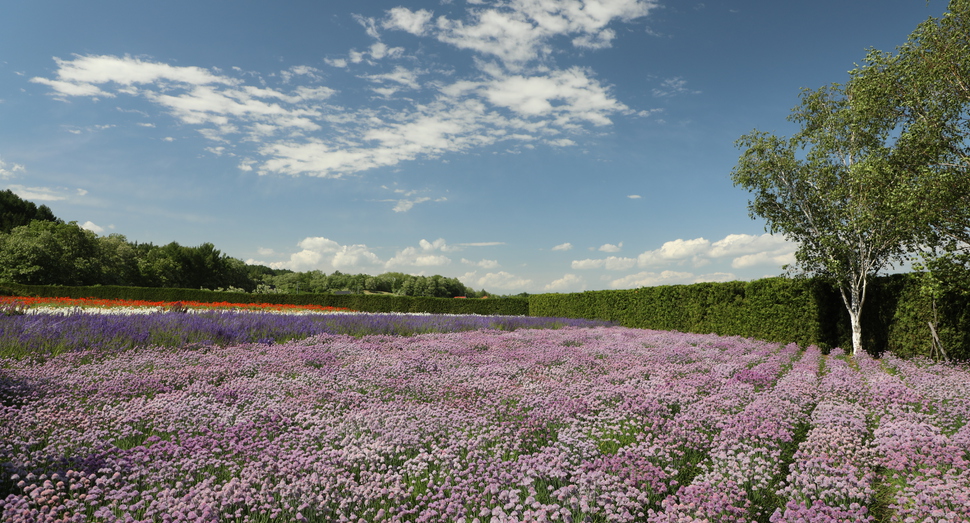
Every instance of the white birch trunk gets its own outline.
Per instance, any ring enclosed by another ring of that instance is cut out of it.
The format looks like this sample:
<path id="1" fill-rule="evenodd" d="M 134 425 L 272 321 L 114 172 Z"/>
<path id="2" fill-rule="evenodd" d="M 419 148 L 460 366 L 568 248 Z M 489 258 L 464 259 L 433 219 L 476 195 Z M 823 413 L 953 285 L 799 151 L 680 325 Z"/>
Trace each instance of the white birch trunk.
<path id="1" fill-rule="evenodd" d="M 850 317 L 852 348 L 851 354 L 854 356 L 862 351 L 862 333 L 861 316 L 863 307 L 867 278 L 863 277 L 861 280 L 855 279 L 850 283 L 847 296 L 845 285 L 840 285 L 840 289 L 843 300 Z"/>
<path id="2" fill-rule="evenodd" d="M 862 351 L 862 346 L 861 310 L 854 312 L 850 310 L 850 321 L 852 333 L 852 355 L 854 356 Z"/>

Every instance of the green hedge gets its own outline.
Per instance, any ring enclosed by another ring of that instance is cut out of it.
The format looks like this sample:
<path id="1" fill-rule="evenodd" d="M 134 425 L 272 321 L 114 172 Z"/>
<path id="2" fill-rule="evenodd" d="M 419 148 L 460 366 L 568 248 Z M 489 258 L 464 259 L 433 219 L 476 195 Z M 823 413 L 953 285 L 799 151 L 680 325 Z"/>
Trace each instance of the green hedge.
<path id="1" fill-rule="evenodd" d="M 851 331 L 848 315 L 837 287 L 828 282 L 816 279 L 767 278 L 750 282 L 704 283 L 699 284 L 650 287 L 631 290 L 592 291 L 580 293 L 535 295 L 530 297 L 529 315 L 556 316 L 608 320 L 627 327 L 727 335 L 737 335 L 787 343 L 795 342 L 803 346 L 814 344 L 826 349 L 851 346 Z M 870 285 L 863 312 L 864 348 L 875 356 L 887 350 L 901 356 L 929 355 L 932 348 L 928 323 L 933 317 L 933 303 L 919 292 L 921 274 L 901 274 L 877 278 Z M 949 355 L 960 360 L 970 359 L 970 298 L 952 295 L 946 296 L 937 303 L 938 333 Z"/>
<path id="2" fill-rule="evenodd" d="M 230 293 L 187 289 L 120 287 L 113 286 L 68 287 L 1 284 L 0 293 L 55 297 L 131 299 L 135 300 L 297 304 L 342 307 L 365 312 L 410 312 L 497 315 L 524 315 L 608 320 L 627 327 L 742 336 L 803 345 L 816 344 L 824 349 L 851 346 L 849 320 L 838 290 L 830 283 L 815 279 L 768 278 L 749 282 L 706 283 L 577 293 L 533 295 L 527 298 L 454 299 L 409 297 L 386 295 L 273 294 Z M 921 274 L 911 273 L 876 278 L 870 285 L 863 315 L 864 346 L 869 353 L 878 354 L 888 350 L 900 356 L 930 355 L 932 343 L 927 322 L 933 319 L 933 303 L 919 291 Z M 962 360 L 970 360 L 970 297 L 949 294 L 936 303 L 939 335 L 950 357 Z"/>
<path id="3" fill-rule="evenodd" d="M 450 314 L 514 315 L 527 315 L 529 302 L 524 298 L 459 299 L 378 295 L 284 294 L 252 294 L 189 289 L 106 286 L 75 287 L 28 285 L 5 283 L 1 286 L 20 294 L 47 297 L 92 298 L 175 302 L 179 301 L 247 303 L 261 303 L 332 306 L 367 312 L 410 312 Z"/>
<path id="4" fill-rule="evenodd" d="M 699 284 L 649 287 L 632 290 L 594 291 L 571 294 L 548 294 L 531 296 L 529 314 L 536 316 L 557 316 L 609 320 L 627 327 L 755 337 L 772 341 L 796 342 L 805 345 L 813 343 L 828 346 L 831 341 L 825 338 L 825 329 L 821 322 L 827 304 L 823 286 L 813 280 L 791 280 L 780 278 L 770 278 L 751 282 L 706 283 Z"/>

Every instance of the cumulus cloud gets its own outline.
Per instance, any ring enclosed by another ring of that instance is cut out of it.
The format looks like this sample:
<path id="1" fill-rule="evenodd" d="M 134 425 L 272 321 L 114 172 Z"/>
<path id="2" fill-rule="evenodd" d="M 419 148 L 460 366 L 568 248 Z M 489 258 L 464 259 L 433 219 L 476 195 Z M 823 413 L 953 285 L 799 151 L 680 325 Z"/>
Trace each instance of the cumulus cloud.
<path id="1" fill-rule="evenodd" d="M 389 10 L 386 17 L 382 23 L 382 27 L 386 29 L 397 30 L 402 30 L 417 36 L 424 35 L 429 28 L 429 23 L 433 16 L 432 12 L 424 9 L 413 11 L 404 7 L 396 7 Z"/>
<path id="2" fill-rule="evenodd" d="M 421 239 L 416 246 L 410 246 L 396 251 L 393 256 L 385 260 L 376 254 L 374 250 L 363 244 L 346 245 L 325 237 L 318 236 L 305 238 L 297 244 L 298 251 L 288 254 L 280 254 L 271 249 L 259 248 L 258 253 L 262 256 L 286 257 L 285 260 L 268 262 L 250 259 L 246 263 L 265 265 L 273 268 L 300 271 L 319 270 L 325 272 L 331 272 L 338 270 L 342 272 L 375 273 L 388 271 L 421 272 L 438 269 L 452 265 L 453 261 L 449 254 L 461 251 L 468 247 L 479 247 L 500 245 L 504 242 L 490 242 L 450 244 L 441 238 L 431 241 Z M 473 265 L 484 269 L 491 269 L 499 267 L 498 261 L 485 259 L 475 262 L 462 258 L 462 263 Z"/>
<path id="3" fill-rule="evenodd" d="M 459 279 L 472 287 L 479 288 L 485 288 L 490 290 L 509 291 L 521 291 L 531 286 L 533 282 L 530 279 L 519 277 L 505 271 L 501 271 L 494 273 L 490 272 L 480 276 L 475 272 L 467 273 Z"/>
<path id="4" fill-rule="evenodd" d="M 444 239 L 440 238 L 430 242 L 424 239 L 420 240 L 418 247 L 408 247 L 400 251 L 392 258 L 384 264 L 385 268 L 390 269 L 397 269 L 413 267 L 418 267 L 422 268 L 431 267 L 441 267 L 451 264 L 452 260 L 448 256 L 439 253 L 455 252 L 462 249 L 460 247 L 448 245 Z"/>
<path id="5" fill-rule="evenodd" d="M 665 285 L 688 284 L 707 282 L 717 282 L 732 281 L 737 279 L 733 274 L 721 272 L 699 275 L 688 272 L 666 270 L 658 273 L 645 271 L 610 281 L 611 288 L 622 289 Z"/>
<path id="6" fill-rule="evenodd" d="M 632 199 L 639 199 L 643 198 L 639 195 L 635 194 L 630 194 L 632 195 L 628 195 L 627 198 Z"/>
<path id="7" fill-rule="evenodd" d="M 688 266 L 696 268 L 705 266 L 717 261 L 730 261 L 731 268 L 742 269 L 760 265 L 769 266 L 780 266 L 793 263 L 797 244 L 787 240 L 782 236 L 767 234 L 759 235 L 731 234 L 720 240 L 712 242 L 704 238 L 680 239 L 665 242 L 660 248 L 643 252 L 635 258 L 618 257 L 612 256 L 606 258 L 577 260 L 572 262 L 571 267 L 576 270 L 604 269 L 611 270 L 626 270 L 635 266 L 644 269 L 661 269 L 672 266 Z M 604 252 L 617 252 L 623 243 L 617 245 L 606 244 L 598 249 Z"/>
<path id="8" fill-rule="evenodd" d="M 86 222 L 80 225 L 81 228 L 96 233 L 94 234 L 99 234 L 103 233 L 105 229 L 103 227 L 99 226 L 94 223 L 90 221 L 86 221 Z"/>
<path id="9" fill-rule="evenodd" d="M 709 252 L 710 246 L 710 242 L 703 238 L 698 238 L 689 240 L 678 239 L 664 243 L 660 249 L 645 252 L 639 255 L 637 264 L 641 267 L 661 266 L 673 262 L 684 263 L 689 261 L 695 263 L 700 263 L 703 259 L 702 255 Z"/>
<path id="10" fill-rule="evenodd" d="M 610 256 L 604 259 L 596 259 L 574 260 L 571 264 L 571 268 L 576 270 L 599 269 L 604 269 L 614 271 L 628 270 L 636 266 L 637 260 L 633 258 L 618 257 L 614 256 Z"/>
<path id="11" fill-rule="evenodd" d="M 617 279 L 611 281 L 610 286 L 613 288 L 629 288 L 644 287 L 668 284 L 689 283 L 693 277 L 693 273 L 672 271 L 667 270 L 660 273 L 648 272 L 641 272 L 633 274 Z"/>
<path id="12" fill-rule="evenodd" d="M 579 292 L 587 289 L 587 284 L 583 278 L 574 274 L 566 274 L 561 278 L 557 279 L 543 287 L 546 292 Z"/>
<path id="13" fill-rule="evenodd" d="M 308 237 L 296 244 L 301 250 L 290 255 L 288 260 L 275 262 L 266 262 L 247 259 L 247 263 L 265 265 L 273 268 L 300 271 L 320 270 L 325 272 L 342 271 L 363 271 L 380 267 L 382 263 L 380 259 L 363 244 L 347 245 L 342 245 L 335 241 L 324 237 Z M 260 254 L 267 255 L 263 250 Z"/>
<path id="14" fill-rule="evenodd" d="M 602 252 L 607 252 L 612 253 L 619 252 L 622 248 L 623 242 L 621 242 L 617 245 L 611 244 L 604 244 L 597 249 Z"/>
<path id="15" fill-rule="evenodd" d="M 553 252 L 554 251 L 567 251 L 572 249 L 573 245 L 570 243 L 566 242 L 552 247 Z"/>
<path id="16" fill-rule="evenodd" d="M 486 8 L 468 8 L 467 19 L 451 19 L 441 15 L 431 24 L 432 13 L 425 10 L 415 11 L 402 7 L 392 9 L 384 21 L 384 28 L 405 30 L 413 34 L 429 34 L 438 40 L 462 49 L 470 50 L 500 60 L 506 67 L 514 68 L 552 53 L 550 39 L 561 36 L 572 37 L 572 44 L 579 48 L 597 48 L 609 47 L 617 33 L 607 26 L 614 20 L 629 21 L 646 16 L 658 3 L 650 0 L 512 0 Z"/>

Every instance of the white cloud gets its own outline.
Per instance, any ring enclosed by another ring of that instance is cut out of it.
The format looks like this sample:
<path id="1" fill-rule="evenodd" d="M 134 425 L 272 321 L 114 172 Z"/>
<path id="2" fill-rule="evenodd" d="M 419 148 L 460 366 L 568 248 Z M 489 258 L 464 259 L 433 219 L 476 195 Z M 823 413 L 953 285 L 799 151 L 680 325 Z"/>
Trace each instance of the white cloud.
<path id="1" fill-rule="evenodd" d="M 489 272 L 482 276 L 478 276 L 476 272 L 468 273 L 459 278 L 468 285 L 475 288 L 484 288 L 489 290 L 512 291 L 521 291 L 532 285 L 532 280 L 519 277 L 505 271 L 500 271 L 496 273 Z"/>
<path id="2" fill-rule="evenodd" d="M 265 265 L 273 268 L 299 271 L 320 270 L 326 272 L 331 272 L 338 270 L 345 272 L 364 272 L 378 268 L 382 265 L 380 259 L 363 244 L 343 245 L 324 237 L 308 237 L 296 244 L 301 250 L 290 255 L 289 260 L 277 262 L 266 262 L 247 259 L 247 263 Z M 260 254 L 265 255 L 270 254 L 260 250 Z"/>
<path id="3" fill-rule="evenodd" d="M 105 229 L 102 227 L 97 225 L 90 221 L 86 221 L 86 222 L 80 225 L 81 228 L 96 233 L 94 234 L 99 234 L 103 233 Z"/>
<path id="4" fill-rule="evenodd" d="M 610 256 L 604 259 L 596 259 L 574 260 L 571 264 L 571 268 L 576 270 L 599 269 L 600 268 L 612 271 L 619 271 L 628 270 L 636 266 L 637 260 L 633 258 Z"/>
<path id="5" fill-rule="evenodd" d="M 659 273 L 649 272 L 642 272 L 611 281 L 610 286 L 617 289 L 626 288 L 632 288 L 665 285 L 690 284 L 706 282 L 720 282 L 733 281 L 737 279 L 735 275 L 728 273 L 719 272 L 699 275 L 687 272 L 671 271 L 667 270 Z"/>
<path id="6" fill-rule="evenodd" d="M 622 248 L 624 242 L 620 242 L 618 245 L 610 244 L 604 244 L 597 249 L 602 252 L 607 252 L 612 253 L 619 252 Z"/>
<path id="7" fill-rule="evenodd" d="M 710 263 L 712 259 L 733 258 L 732 268 L 744 268 L 756 265 L 782 265 L 794 262 L 794 253 L 797 248 L 797 244 L 787 241 L 784 237 L 767 234 L 759 235 L 732 234 L 713 243 L 703 238 L 688 240 L 679 239 L 665 243 L 660 249 L 645 252 L 639 255 L 637 264 L 641 267 L 660 267 L 672 263 L 683 264 L 689 262 L 696 267 Z"/>
<path id="8" fill-rule="evenodd" d="M 633 194 L 632 195 L 628 195 L 627 198 L 632 199 L 639 199 L 643 198 L 639 195 Z"/>
<path id="9" fill-rule="evenodd" d="M 744 255 L 732 260 L 731 268 L 740 269 L 760 265 L 773 265 L 782 266 L 794 264 L 796 260 L 794 252 L 762 252 L 760 253 Z"/>
<path id="10" fill-rule="evenodd" d="M 609 96 L 607 89 L 594 79 L 590 78 L 587 71 L 577 67 L 566 70 L 553 72 L 540 76 L 513 75 L 494 80 L 482 86 L 483 95 L 492 105 L 508 108 L 521 116 L 538 116 L 554 114 L 571 121 L 578 120 L 585 120 L 596 125 L 606 125 L 610 123 L 608 114 L 625 110 L 626 106 Z"/>
<path id="11" fill-rule="evenodd" d="M 660 87 L 652 90 L 653 95 L 657 97 L 669 97 L 682 94 L 700 94 L 702 91 L 693 90 L 686 87 L 687 81 L 680 77 L 676 77 L 666 79 L 662 82 Z"/>
<path id="12" fill-rule="evenodd" d="M 497 260 L 490 260 L 484 259 L 477 262 L 462 258 L 461 262 L 468 265 L 473 265 L 487 270 L 490 269 L 494 269 L 500 267 L 500 265 Z"/>
<path id="13" fill-rule="evenodd" d="M 26 171 L 25 167 L 21 164 L 7 164 L 0 156 L 0 179 L 9 179 L 15 177 L 18 173 L 22 173 Z"/>
<path id="14" fill-rule="evenodd" d="M 182 124 L 195 127 L 202 136 L 225 147 L 224 155 L 241 157 L 240 169 L 261 174 L 304 175 L 333 178 L 418 159 L 463 152 L 508 141 L 528 148 L 540 144 L 553 147 L 573 146 L 587 128 L 611 125 L 613 114 L 630 112 L 587 67 L 558 68 L 542 58 L 550 56 L 553 39 L 566 36 L 579 48 L 607 47 L 617 34 L 609 25 L 645 17 L 658 4 L 652 0 L 513 0 L 489 5 L 472 3 L 459 18 L 435 17 L 430 11 L 394 7 L 381 19 L 356 17 L 366 32 L 375 40 L 366 51 L 351 50 L 345 58 L 325 58 L 325 62 L 383 97 L 360 102 L 345 94 L 355 92 L 355 86 L 348 83 L 344 94 L 322 84 L 325 77 L 313 67 L 300 64 L 264 77 L 237 69 L 227 72 L 195 66 L 179 66 L 132 56 L 76 55 L 66 60 L 55 58 L 57 68 L 52 78 L 35 77 L 30 81 L 47 87 L 56 97 L 135 98 L 147 100 Z M 388 60 L 404 57 L 404 49 L 381 43 L 378 29 L 403 31 L 417 38 L 428 38 L 475 53 L 468 59 L 474 71 L 463 78 L 433 62 L 422 63 L 422 55 L 409 56 L 409 67 Z M 419 202 L 409 199 L 396 202 L 399 213 Z M 397 96 L 406 90 L 409 98 Z"/>
<path id="15" fill-rule="evenodd" d="M 647 15 L 658 4 L 650 0 L 511 0 L 486 8 L 468 8 L 468 20 L 455 20 L 440 16 L 431 24 L 431 13 L 424 11 L 414 12 L 402 7 L 391 9 L 385 23 L 385 28 L 406 30 L 414 34 L 431 34 L 440 41 L 454 46 L 497 58 L 507 67 L 514 68 L 528 62 L 551 54 L 550 39 L 559 36 L 572 36 L 573 45 L 580 48 L 608 48 L 616 35 L 615 31 L 607 27 L 613 20 L 630 21 Z M 474 6 L 482 3 L 470 1 Z"/>
<path id="16" fill-rule="evenodd" d="M 385 19 L 382 23 L 382 27 L 386 29 L 392 29 L 402 30 L 415 35 L 419 36 L 423 35 L 427 31 L 429 22 L 434 14 L 430 11 L 422 9 L 417 11 L 413 11 L 404 7 L 396 7 L 389 10 Z"/>
<path id="17" fill-rule="evenodd" d="M 567 251 L 572 249 L 573 245 L 572 244 L 567 242 L 567 243 L 560 244 L 553 247 L 552 248 L 553 251 Z"/>
<path id="18" fill-rule="evenodd" d="M 408 247 L 398 252 L 383 265 L 389 270 L 396 270 L 411 267 L 440 267 L 450 265 L 453 260 L 441 253 L 460 251 L 461 247 L 448 245 L 444 239 L 439 238 L 432 242 L 421 239 L 418 247 Z"/>
<path id="19" fill-rule="evenodd" d="M 645 269 L 663 269 L 667 267 L 688 265 L 695 268 L 703 267 L 716 262 L 729 262 L 733 269 L 745 269 L 756 266 L 777 267 L 793 263 L 797 244 L 787 241 L 784 237 L 768 234 L 758 235 L 732 234 L 713 243 L 704 238 L 680 239 L 666 242 L 658 249 L 643 252 L 635 258 L 611 256 L 605 258 L 573 260 L 570 267 L 575 270 L 598 270 L 623 271 L 638 267 Z M 615 280 L 617 286 L 628 286 L 632 282 L 668 279 L 677 274 L 679 278 L 691 273 L 666 270 L 658 273 L 649 271 Z M 723 281 L 718 278 L 736 279 L 731 273 L 713 273 L 699 277 L 703 281 Z M 604 252 L 619 252 L 621 245 L 605 244 L 598 249 Z"/>
<path id="20" fill-rule="evenodd" d="M 787 240 L 781 235 L 773 235 L 769 233 L 759 235 L 732 234 L 712 244 L 710 255 L 714 257 L 726 257 L 765 252 L 780 254 L 793 252 L 797 248 L 796 244 Z"/>
<path id="21" fill-rule="evenodd" d="M 691 272 L 663 271 L 661 273 L 647 272 L 641 272 L 610 281 L 611 288 L 632 288 L 662 285 L 675 284 L 691 283 L 694 276 Z"/>
<path id="22" fill-rule="evenodd" d="M 667 242 L 662 245 L 660 249 L 645 252 L 640 254 L 638 258 L 638 265 L 641 267 L 661 266 L 673 262 L 685 263 L 689 260 L 699 264 L 702 255 L 708 252 L 710 248 L 710 242 L 702 237 L 690 240 L 686 240 L 680 239 Z"/>
<path id="23" fill-rule="evenodd" d="M 566 274 L 561 278 L 555 280 L 544 287 L 545 292 L 579 292 L 587 289 L 587 284 L 583 278 L 574 274 Z"/>
<path id="24" fill-rule="evenodd" d="M 21 185 L 8 185 L 7 188 L 16 194 L 22 199 L 32 201 L 60 201 L 69 199 L 73 191 L 69 189 L 61 187 L 54 188 L 46 187 L 28 187 Z"/>

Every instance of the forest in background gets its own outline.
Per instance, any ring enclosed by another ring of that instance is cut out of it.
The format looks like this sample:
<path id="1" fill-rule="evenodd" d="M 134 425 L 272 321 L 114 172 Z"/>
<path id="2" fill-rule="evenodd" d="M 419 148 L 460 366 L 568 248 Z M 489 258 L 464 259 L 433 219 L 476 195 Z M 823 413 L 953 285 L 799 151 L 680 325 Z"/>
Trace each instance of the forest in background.
<path id="1" fill-rule="evenodd" d="M 49 207 L 24 200 L 8 189 L 0 192 L 0 281 L 34 285 L 58 285 L 75 286 L 108 285 L 143 287 L 160 287 L 274 293 L 383 293 L 407 296 L 482 298 L 489 295 L 484 289 L 478 291 L 466 286 L 456 278 L 411 275 L 398 272 L 390 272 L 378 275 L 333 273 L 328 275 L 320 271 L 298 272 L 259 265 L 251 265 L 223 253 L 210 242 L 191 247 L 174 242 L 160 246 L 149 243 L 131 242 L 121 233 L 102 236 L 82 228 L 75 222 L 66 222 L 56 217 Z"/>

